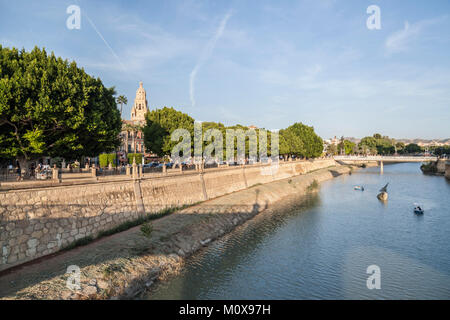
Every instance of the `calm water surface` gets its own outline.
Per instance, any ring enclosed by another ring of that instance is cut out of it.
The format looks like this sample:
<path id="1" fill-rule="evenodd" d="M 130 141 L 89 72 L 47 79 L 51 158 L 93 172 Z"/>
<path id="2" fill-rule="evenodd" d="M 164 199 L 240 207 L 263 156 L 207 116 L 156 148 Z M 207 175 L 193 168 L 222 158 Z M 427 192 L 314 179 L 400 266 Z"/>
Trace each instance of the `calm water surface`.
<path id="1" fill-rule="evenodd" d="M 405 164 L 385 165 L 383 175 L 379 175 L 379 168 L 371 168 L 358 171 L 349 176 L 342 176 L 323 183 L 318 194 L 310 197 L 307 203 L 282 214 L 257 217 L 228 236 L 213 243 L 189 259 L 183 273 L 158 286 L 148 299 L 369 299 L 373 298 L 390 299 L 450 299 L 450 184 L 444 177 L 424 176 L 419 169 L 420 164 Z M 369 290 L 365 283 L 369 276 L 366 271 L 369 265 L 378 265 L 381 271 L 381 290 Z M 385 205 L 376 199 L 377 191 L 389 181 L 389 200 Z M 426 211 L 422 217 L 413 213 L 414 203 L 420 203 Z M 365 192 L 352 190 L 354 185 L 364 185 Z"/>

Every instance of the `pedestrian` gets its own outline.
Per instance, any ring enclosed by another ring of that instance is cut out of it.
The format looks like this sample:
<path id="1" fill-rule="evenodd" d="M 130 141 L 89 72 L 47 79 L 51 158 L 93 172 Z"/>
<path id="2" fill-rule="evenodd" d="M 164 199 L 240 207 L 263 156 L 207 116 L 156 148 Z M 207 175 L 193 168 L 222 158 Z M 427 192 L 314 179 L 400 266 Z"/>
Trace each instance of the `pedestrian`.
<path id="1" fill-rule="evenodd" d="M 17 181 L 19 181 L 21 180 L 21 171 L 20 164 L 21 163 L 17 162 L 16 170 L 17 176 L 18 174 Z"/>

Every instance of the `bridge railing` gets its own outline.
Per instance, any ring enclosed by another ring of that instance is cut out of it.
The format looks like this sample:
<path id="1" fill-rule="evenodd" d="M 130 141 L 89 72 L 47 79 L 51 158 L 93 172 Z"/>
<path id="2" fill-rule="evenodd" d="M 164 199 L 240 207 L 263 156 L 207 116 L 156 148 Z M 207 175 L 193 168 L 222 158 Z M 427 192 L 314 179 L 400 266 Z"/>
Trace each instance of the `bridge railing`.
<path id="1" fill-rule="evenodd" d="M 433 156 L 336 156 L 332 157 L 336 160 L 345 161 L 396 161 L 400 162 L 403 161 L 413 161 L 417 162 L 424 161 L 437 161 L 439 157 Z"/>

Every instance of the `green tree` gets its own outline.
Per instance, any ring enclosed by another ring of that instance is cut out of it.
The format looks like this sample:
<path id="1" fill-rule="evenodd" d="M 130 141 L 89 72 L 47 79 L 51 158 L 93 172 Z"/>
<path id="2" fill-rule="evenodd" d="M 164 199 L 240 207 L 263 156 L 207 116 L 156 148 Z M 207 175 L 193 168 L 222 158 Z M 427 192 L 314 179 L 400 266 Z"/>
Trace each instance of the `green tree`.
<path id="1" fill-rule="evenodd" d="M 440 146 L 435 148 L 434 149 L 434 154 L 438 156 L 445 155 L 443 154 L 450 155 L 450 146 Z"/>
<path id="2" fill-rule="evenodd" d="M 212 143 L 213 143 L 213 138 L 211 138 L 211 142 L 205 141 L 205 136 L 208 136 L 208 130 L 217 130 L 221 132 L 223 138 L 222 139 L 222 155 L 224 160 L 225 158 L 226 160 L 226 128 L 223 123 L 211 122 L 202 122 L 202 130 L 203 136 L 201 137 L 195 137 L 202 140 L 202 152 L 205 150 L 206 146 Z M 215 152 L 213 155 L 216 156 Z M 218 160 L 220 161 L 223 159 Z"/>
<path id="3" fill-rule="evenodd" d="M 423 150 L 419 145 L 412 143 L 410 144 L 408 144 L 405 148 L 405 152 L 408 153 L 412 154 L 413 153 L 418 153 L 423 151 Z"/>
<path id="4" fill-rule="evenodd" d="M 18 159 L 23 170 L 27 170 L 29 162 L 42 156 L 61 157 L 71 160 L 86 156 L 95 156 L 103 152 L 113 151 L 120 143 L 119 136 L 121 128 L 121 118 L 115 102 L 114 88 L 105 88 L 100 79 L 89 76 L 82 68 L 78 68 L 75 62 L 69 62 L 36 47 L 30 53 L 23 50 L 11 49 L 0 46 L 0 157 Z"/>
<path id="5" fill-rule="evenodd" d="M 120 115 L 122 118 L 122 113 L 123 105 L 128 103 L 128 101 L 126 97 L 127 96 L 121 95 L 118 98 L 117 96 L 117 100 L 116 100 L 118 104 L 120 104 L 121 108 L 120 106 Z"/>
<path id="6" fill-rule="evenodd" d="M 398 153 L 402 153 L 405 147 L 405 144 L 402 142 L 399 142 L 395 143 L 395 146 Z"/>
<path id="7" fill-rule="evenodd" d="M 286 142 L 282 142 L 280 136 L 280 148 L 281 150 L 281 143 L 283 143 L 283 151 L 286 145 L 295 146 L 295 150 L 298 152 L 291 152 L 299 156 L 309 158 L 319 157 L 323 152 L 323 141 L 314 131 L 314 127 L 307 126 L 301 123 L 296 123 L 283 130 L 284 136 L 283 138 L 287 140 Z M 301 150 L 300 145 L 293 137 L 299 138 L 302 144 Z"/>
<path id="8" fill-rule="evenodd" d="M 159 155 L 160 156 L 169 155 L 176 144 L 178 144 L 178 141 L 171 141 L 171 134 L 177 129 L 187 129 L 191 135 L 191 141 L 193 144 L 194 119 L 188 115 L 172 108 L 164 107 L 165 108 L 153 110 L 147 113 L 146 118 L 147 122 L 144 128 L 144 140 L 146 148 Z"/>
<path id="9" fill-rule="evenodd" d="M 395 153 L 395 147 L 390 140 L 386 139 L 380 139 L 377 143 L 376 149 L 377 147 L 377 152 L 380 154 L 386 155 L 387 154 L 391 154 Z"/>
<path id="10" fill-rule="evenodd" d="M 359 144 L 359 145 L 361 149 L 365 149 L 368 151 L 372 150 L 372 149 L 376 148 L 377 142 L 375 138 L 373 137 L 365 137 L 363 138 L 362 138 Z"/>
<path id="11" fill-rule="evenodd" d="M 299 136 L 295 134 L 294 130 L 287 128 L 279 131 L 279 151 L 280 155 L 282 155 L 286 158 L 291 155 L 302 156 L 305 154 L 305 150 L 304 145 L 302 140 Z"/>
<path id="12" fill-rule="evenodd" d="M 338 144 L 338 150 L 344 150 L 342 151 L 346 154 L 344 155 L 348 155 L 352 153 L 357 153 L 355 152 L 356 146 L 356 144 L 346 139 L 344 140 Z"/>
<path id="13" fill-rule="evenodd" d="M 360 142 L 358 146 L 360 150 L 362 150 L 366 155 L 369 151 L 372 154 L 395 154 L 395 140 L 390 138 L 386 136 L 381 136 L 381 134 L 375 134 L 371 137 L 364 137 Z"/>
<path id="14" fill-rule="evenodd" d="M 326 152 L 327 154 L 332 156 L 337 155 L 338 151 L 337 145 L 333 144 L 329 144 Z"/>

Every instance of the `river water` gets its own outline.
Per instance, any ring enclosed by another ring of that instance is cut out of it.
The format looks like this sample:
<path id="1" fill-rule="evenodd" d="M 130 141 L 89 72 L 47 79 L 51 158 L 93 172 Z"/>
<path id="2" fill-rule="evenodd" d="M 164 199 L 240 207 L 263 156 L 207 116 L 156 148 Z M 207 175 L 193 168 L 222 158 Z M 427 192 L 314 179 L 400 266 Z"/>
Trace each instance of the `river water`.
<path id="1" fill-rule="evenodd" d="M 384 165 L 384 174 L 380 174 L 377 167 L 359 170 L 348 176 L 341 176 L 321 184 L 318 194 L 310 196 L 307 202 L 281 214 L 257 217 L 227 236 L 214 242 L 189 259 L 182 273 L 159 285 L 147 298 L 152 299 L 390 299 L 450 299 L 450 183 L 443 177 L 422 175 L 417 163 Z M 367 279 L 372 275 L 367 273 L 367 268 L 373 265 L 379 267 L 379 289 L 367 289 Z M 375 197 L 379 189 L 388 182 L 389 201 L 384 204 Z M 413 214 L 414 203 L 420 203 L 425 210 L 424 216 Z M 352 190 L 354 185 L 364 185 L 365 192 Z"/>

